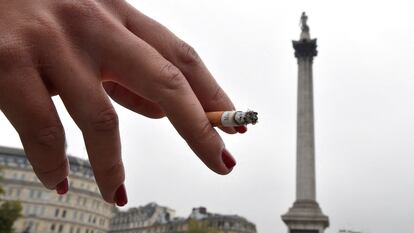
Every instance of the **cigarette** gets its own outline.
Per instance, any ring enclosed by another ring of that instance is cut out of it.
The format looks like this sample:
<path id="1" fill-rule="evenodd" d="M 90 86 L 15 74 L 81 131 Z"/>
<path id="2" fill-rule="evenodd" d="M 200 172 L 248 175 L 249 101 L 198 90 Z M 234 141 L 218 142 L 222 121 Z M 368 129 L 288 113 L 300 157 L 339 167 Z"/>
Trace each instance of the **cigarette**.
<path id="1" fill-rule="evenodd" d="M 206 115 L 213 127 L 233 127 L 246 125 L 251 124 L 255 125 L 258 121 L 258 113 L 253 111 L 245 111 L 247 112 L 239 111 L 218 111 L 214 112 L 207 112 Z"/>

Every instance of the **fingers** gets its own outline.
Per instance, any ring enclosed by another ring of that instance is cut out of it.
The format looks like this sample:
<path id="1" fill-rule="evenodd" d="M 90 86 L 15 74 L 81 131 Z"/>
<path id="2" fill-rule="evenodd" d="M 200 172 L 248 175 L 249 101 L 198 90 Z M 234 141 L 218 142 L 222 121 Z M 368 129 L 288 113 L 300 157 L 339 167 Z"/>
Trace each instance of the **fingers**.
<path id="1" fill-rule="evenodd" d="M 125 8 L 126 15 L 125 22 L 126 27 L 137 36 L 155 48 L 160 54 L 179 68 L 186 78 L 197 96 L 203 107 L 204 111 L 234 110 L 234 105 L 223 90 L 217 83 L 200 58 L 195 50 L 189 45 L 175 36 L 175 35 L 166 28 L 150 18 L 141 13 L 132 6 L 126 5 Z M 236 133 L 235 129 L 231 128 L 222 129 L 228 133 Z"/>
<path id="2" fill-rule="evenodd" d="M 53 78 L 54 84 L 68 111 L 71 116 L 82 131 L 90 162 L 93 170 L 96 181 L 103 197 L 107 202 L 112 203 L 116 202 L 119 205 L 126 205 L 126 193 L 123 184 L 125 178 L 124 169 L 121 157 L 121 148 L 117 115 L 106 94 L 98 77 L 98 73 L 88 67 L 94 67 L 81 59 L 74 59 L 75 55 L 69 54 L 65 54 L 63 59 L 56 59 L 51 67 L 54 69 L 48 69 L 48 74 Z M 123 200 L 119 200 L 121 195 Z"/>
<path id="3" fill-rule="evenodd" d="M 165 116 L 165 115 L 161 108 L 157 105 L 137 95 L 130 91 L 126 88 L 114 82 L 107 81 L 109 82 L 103 82 L 103 86 L 108 95 L 115 101 L 121 105 L 133 111 L 150 118 L 161 118 Z"/>
<path id="4" fill-rule="evenodd" d="M 0 107 L 6 116 L 16 129 L 19 134 L 27 156 L 36 174 L 45 187 L 52 189 L 56 188 L 59 193 L 63 193 L 67 191 L 63 186 L 67 185 L 68 167 L 68 162 L 65 153 L 65 137 L 64 130 L 58 116 L 54 105 L 47 90 L 43 84 L 36 70 L 30 68 L 16 69 L 9 72 L 0 72 Z"/>
<path id="5" fill-rule="evenodd" d="M 126 30 L 120 30 L 115 32 L 113 37 L 109 38 L 100 45 L 107 52 L 101 56 L 107 58 L 107 62 L 103 64 L 104 69 L 109 69 L 117 78 L 115 81 L 123 86 L 127 86 L 131 91 L 156 104 L 158 104 L 180 134 L 187 142 L 194 151 L 208 167 L 220 174 L 226 174 L 230 172 L 232 167 L 227 167 L 222 158 L 224 151 L 224 144 L 217 132 L 212 127 L 207 118 L 204 110 L 186 79 L 179 69 L 173 65 L 164 58 L 153 48 Z M 109 46 L 112 44 L 117 44 L 117 46 Z"/>

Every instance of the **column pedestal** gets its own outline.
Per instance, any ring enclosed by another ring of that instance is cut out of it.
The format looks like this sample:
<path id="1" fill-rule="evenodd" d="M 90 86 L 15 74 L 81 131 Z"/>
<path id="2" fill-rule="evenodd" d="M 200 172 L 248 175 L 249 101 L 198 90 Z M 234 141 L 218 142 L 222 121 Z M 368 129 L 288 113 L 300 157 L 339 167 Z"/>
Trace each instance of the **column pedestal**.
<path id="1" fill-rule="evenodd" d="M 288 227 L 289 230 L 288 233 L 323 233 L 325 229 L 329 226 L 329 218 L 323 214 L 317 202 L 310 200 L 309 201 L 305 200 L 296 201 L 286 214 L 282 216 L 282 219 Z"/>

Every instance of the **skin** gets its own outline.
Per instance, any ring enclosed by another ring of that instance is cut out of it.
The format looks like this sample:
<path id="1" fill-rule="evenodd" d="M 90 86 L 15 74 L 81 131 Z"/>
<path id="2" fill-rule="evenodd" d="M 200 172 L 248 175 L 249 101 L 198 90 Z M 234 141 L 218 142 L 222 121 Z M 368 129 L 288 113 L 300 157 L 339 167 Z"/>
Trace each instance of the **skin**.
<path id="1" fill-rule="evenodd" d="M 42 0 L 34 1 L 16 0 L 11 1 L 0 0 L 0 109 L 18 132 L 28 158 L 35 172 L 46 188 L 53 189 L 68 176 L 69 166 L 65 151 L 65 133 L 53 102 L 50 96 L 59 95 L 69 113 L 82 132 L 96 181 L 103 197 L 108 203 L 114 203 L 114 196 L 118 187 L 123 184 L 125 178 L 121 155 L 121 146 L 118 125 L 118 117 L 110 101 L 109 97 L 121 105 L 139 114 L 152 118 L 161 118 L 166 116 L 195 153 L 210 169 L 219 174 L 228 174 L 231 170 L 226 167 L 222 159 L 222 155 L 225 145 L 217 132 L 212 128 L 205 115 L 205 111 L 234 110 L 233 104 L 214 79 L 192 47 L 180 39 L 166 28 L 143 14 L 122 0 L 105 1 L 89 0 Z M 223 129 L 227 133 L 237 133 L 233 128 Z"/>

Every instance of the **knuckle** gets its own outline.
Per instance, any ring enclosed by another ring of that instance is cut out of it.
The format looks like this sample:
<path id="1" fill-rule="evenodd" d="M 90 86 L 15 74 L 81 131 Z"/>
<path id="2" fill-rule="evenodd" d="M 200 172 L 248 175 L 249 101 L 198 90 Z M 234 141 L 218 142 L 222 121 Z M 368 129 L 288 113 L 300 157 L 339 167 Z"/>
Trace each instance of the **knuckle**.
<path id="1" fill-rule="evenodd" d="M 53 163 L 52 166 L 38 166 L 34 167 L 36 174 L 39 178 L 39 179 L 43 180 L 46 176 L 47 177 L 51 175 L 54 175 L 59 172 L 64 171 L 67 169 L 68 165 L 67 159 L 63 159 L 58 163 Z"/>
<path id="2" fill-rule="evenodd" d="M 129 13 L 130 8 L 126 0 L 106 0 L 102 1 L 98 1 L 99 3 L 100 4 L 104 6 L 106 10 L 108 10 L 111 14 L 119 19 L 123 22 L 125 23 Z"/>
<path id="3" fill-rule="evenodd" d="M 221 87 L 217 85 L 215 88 L 215 90 L 212 95 L 210 99 L 213 104 L 218 103 L 222 103 L 227 97 L 227 96 L 224 91 Z"/>
<path id="4" fill-rule="evenodd" d="M 65 29 L 66 33 L 76 35 L 78 36 L 83 33 L 87 33 L 86 35 L 96 35 L 95 33 L 101 30 L 102 21 L 107 23 L 108 15 L 104 8 L 101 6 L 100 1 L 86 1 L 64 0 L 56 1 L 55 0 L 56 4 L 54 11 L 55 13 L 62 23 L 62 25 Z"/>
<path id="5" fill-rule="evenodd" d="M 0 58 L 7 58 L 14 55 L 15 54 L 19 51 L 19 46 L 14 43 L 0 43 Z"/>
<path id="6" fill-rule="evenodd" d="M 193 139 L 196 144 L 201 146 L 206 144 L 214 142 L 218 135 L 216 133 L 212 128 L 211 124 L 207 121 L 203 121 L 203 124 L 202 122 L 199 129 L 191 138 Z"/>
<path id="7" fill-rule="evenodd" d="M 50 42 L 54 41 L 58 39 L 60 34 L 58 28 L 57 23 L 48 16 L 46 15 L 41 15 L 36 17 L 35 17 L 29 22 L 25 25 L 23 34 L 25 34 L 27 38 L 33 38 L 33 40 L 45 39 L 45 41 Z M 39 43 L 39 41 L 34 41 L 34 43 Z"/>
<path id="8" fill-rule="evenodd" d="M 163 66 L 160 72 L 160 81 L 162 84 L 166 89 L 175 91 L 180 89 L 187 84 L 186 80 L 184 76 L 179 69 L 169 62 Z"/>
<path id="9" fill-rule="evenodd" d="M 96 169 L 96 175 L 98 179 L 101 178 L 100 180 L 110 177 L 114 178 L 114 177 L 123 179 L 122 178 L 124 173 L 124 169 L 123 164 L 121 160 L 119 160 L 109 166 L 103 166 Z"/>
<path id="10" fill-rule="evenodd" d="M 187 65 L 196 65 L 200 63 L 200 58 L 198 54 L 193 47 L 186 43 L 186 42 L 179 40 L 178 50 L 179 48 L 178 54 L 178 58 L 180 63 Z"/>
<path id="11" fill-rule="evenodd" d="M 28 54 L 28 53 L 25 48 L 25 43 L 19 40 L 14 40 L 16 41 L 0 41 L 0 69 L 4 71 L 6 71 L 12 68 L 13 67 L 17 66 L 21 67 L 28 63 L 31 64 Z"/>
<path id="12" fill-rule="evenodd" d="M 78 17 L 76 18 L 83 17 L 90 17 L 95 12 L 97 3 L 94 1 L 82 1 L 66 0 L 56 1 L 57 4 L 56 9 L 58 12 L 60 16 L 66 17 L 69 19 L 75 19 L 72 17 Z"/>
<path id="13" fill-rule="evenodd" d="M 63 126 L 59 125 L 59 126 L 46 127 L 38 131 L 34 137 L 37 143 L 43 146 L 50 147 L 62 146 L 64 144 L 65 140 L 65 135 L 64 131 Z"/>
<path id="14" fill-rule="evenodd" d="M 118 122 L 118 117 L 114 108 L 110 108 L 98 114 L 92 121 L 92 129 L 96 131 L 114 131 L 118 129 L 119 121 Z"/>

